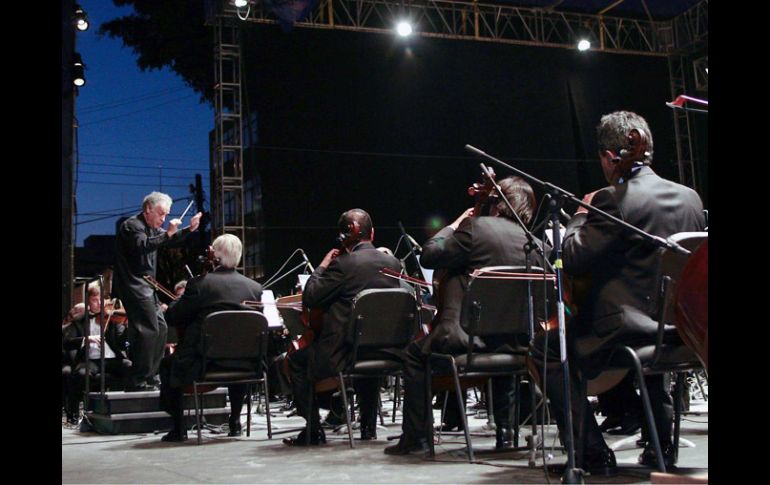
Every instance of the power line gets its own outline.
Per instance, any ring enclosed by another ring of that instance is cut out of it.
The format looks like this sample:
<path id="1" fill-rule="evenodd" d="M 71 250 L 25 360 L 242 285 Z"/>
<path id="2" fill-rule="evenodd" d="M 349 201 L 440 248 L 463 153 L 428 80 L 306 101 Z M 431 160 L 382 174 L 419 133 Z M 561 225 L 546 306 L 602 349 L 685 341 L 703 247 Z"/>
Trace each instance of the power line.
<path id="1" fill-rule="evenodd" d="M 167 137 L 157 137 L 144 139 L 122 140 L 99 143 L 84 143 L 89 147 L 94 147 L 125 144 L 129 143 L 133 144 L 137 143 L 154 142 L 184 138 L 190 138 L 192 131 L 184 134 Z"/>
<path id="2" fill-rule="evenodd" d="M 79 184 L 94 184 L 107 185 L 126 186 L 149 187 L 155 186 L 155 183 L 146 183 L 142 184 L 128 183 L 110 182 L 94 181 L 80 181 Z M 189 188 L 189 185 L 169 184 L 168 185 L 164 185 L 164 187 Z"/>
<path id="3" fill-rule="evenodd" d="M 122 118 L 157 108 L 163 106 L 195 96 L 194 93 L 182 97 L 173 99 L 168 101 L 130 112 L 115 116 L 96 120 L 86 123 L 82 123 L 78 126 L 81 128 L 87 126 L 117 119 Z"/>
<path id="4" fill-rule="evenodd" d="M 113 167 L 128 168 L 141 168 L 152 169 L 156 170 L 160 168 L 164 170 L 169 170 L 186 171 L 198 173 L 206 172 L 209 169 L 193 169 L 172 167 L 153 165 L 152 166 L 146 165 L 136 165 L 114 164 L 98 163 L 82 162 L 78 165 L 99 166 Z"/>
<path id="5" fill-rule="evenodd" d="M 208 161 L 197 159 L 184 158 L 152 157 L 125 156 L 123 155 L 97 154 L 88 153 L 82 154 L 81 152 L 80 156 L 95 157 L 113 158 L 132 159 L 147 160 L 168 161 L 187 161 L 208 163 Z"/>
<path id="6" fill-rule="evenodd" d="M 92 171 L 82 170 L 78 172 L 81 174 L 110 175 L 113 176 L 138 177 L 146 177 L 146 174 L 137 174 L 113 172 L 106 171 L 102 172 L 98 171 Z M 184 179 L 190 179 L 190 176 L 181 176 L 163 175 L 163 178 Z M 202 178 L 208 178 L 208 175 L 202 175 Z M 133 167 L 125 167 L 128 168 L 135 168 Z"/>
<path id="7" fill-rule="evenodd" d="M 168 88 L 158 91 L 132 97 L 122 98 L 112 102 L 100 103 L 90 106 L 80 108 L 78 113 L 83 114 L 102 110 L 146 100 L 167 95 L 173 93 L 188 90 L 187 86 L 182 88 Z"/>

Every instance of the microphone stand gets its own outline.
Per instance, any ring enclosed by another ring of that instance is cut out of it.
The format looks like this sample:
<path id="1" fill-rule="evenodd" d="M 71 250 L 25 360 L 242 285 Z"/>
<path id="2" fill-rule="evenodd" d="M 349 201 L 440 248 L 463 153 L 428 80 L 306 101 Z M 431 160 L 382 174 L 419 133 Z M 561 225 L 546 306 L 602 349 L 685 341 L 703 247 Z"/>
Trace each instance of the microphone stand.
<path id="1" fill-rule="evenodd" d="M 568 453 L 568 460 L 562 478 L 562 483 L 583 483 L 582 471 L 575 467 L 575 452 L 572 421 L 569 365 L 567 358 L 565 328 L 565 315 L 563 295 L 563 275 L 562 246 L 561 235 L 558 229 L 559 225 L 559 213 L 565 201 L 569 200 L 639 235 L 646 240 L 658 246 L 667 248 L 686 255 L 691 253 L 673 241 L 649 234 L 611 215 L 584 202 L 562 188 L 541 180 L 498 159 L 466 143 L 466 150 L 496 163 L 512 171 L 542 188 L 551 195 L 552 199 L 549 203 L 553 228 L 554 255 L 557 293 L 558 328 L 560 351 L 560 357 L 563 376 L 563 388 L 566 405 L 564 410 L 565 426 L 564 434 Z"/>
<path id="2" fill-rule="evenodd" d="M 416 271 L 419 271 L 420 265 L 414 248 L 409 237 L 408 236 L 401 221 L 398 221 L 398 226 L 409 252 L 406 258 L 412 258 L 417 269 Z M 419 285 L 413 285 L 415 289 L 417 299 L 418 307 L 417 317 L 419 326 L 423 331 L 426 336 L 428 333 L 427 325 L 423 323 L 422 319 L 423 297 L 423 288 Z M 424 280 L 424 276 L 416 272 L 410 276 L 423 280 Z"/>

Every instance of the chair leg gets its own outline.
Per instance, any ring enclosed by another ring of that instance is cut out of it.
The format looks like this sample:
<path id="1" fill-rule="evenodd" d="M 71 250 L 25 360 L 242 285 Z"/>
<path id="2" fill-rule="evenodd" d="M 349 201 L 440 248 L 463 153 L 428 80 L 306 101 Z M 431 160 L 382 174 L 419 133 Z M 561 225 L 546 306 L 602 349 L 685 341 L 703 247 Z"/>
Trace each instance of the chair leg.
<path id="1" fill-rule="evenodd" d="M 637 355 L 628 347 L 623 347 L 623 349 L 630 357 L 634 364 L 646 419 L 648 424 L 649 433 L 649 437 L 655 449 L 658 464 L 658 468 L 662 473 L 666 473 L 664 458 L 657 431 L 655 420 L 651 410 L 651 406 L 640 362 Z"/>
<path id="2" fill-rule="evenodd" d="M 201 430 L 201 414 L 202 410 L 199 409 L 199 399 L 197 387 L 197 383 L 193 381 L 194 398 L 195 412 L 196 416 L 197 438 L 197 444 L 200 445 L 202 441 Z M 181 412 L 184 414 L 184 408 Z M 184 415 L 183 419 L 184 422 Z"/>
<path id="3" fill-rule="evenodd" d="M 432 369 L 430 357 L 428 357 L 426 361 L 426 369 L 424 390 L 425 394 L 424 406 L 425 426 L 425 438 L 429 448 L 429 454 L 431 457 L 435 457 L 435 448 L 433 436 L 434 429 L 433 422 L 432 397 Z"/>
<path id="4" fill-rule="evenodd" d="M 466 410 L 462 391 L 457 370 L 455 363 L 454 358 L 451 358 L 451 361 L 456 394 L 458 405 L 464 426 L 464 432 L 468 453 L 469 462 L 472 463 L 474 459 L 472 444 L 467 418 Z"/>
<path id="5" fill-rule="evenodd" d="M 354 448 L 353 434 L 352 431 L 351 415 L 348 409 L 348 401 L 347 396 L 346 385 L 344 379 L 343 373 L 340 373 L 339 376 L 342 393 L 346 419 L 347 427 L 349 438 L 349 444 L 351 449 Z"/>
<path id="6" fill-rule="evenodd" d="M 519 444 L 520 424 L 519 426 L 520 416 L 520 402 L 521 380 L 521 376 L 517 374 L 514 378 L 514 406 L 513 419 L 514 441 L 514 448 L 518 448 Z"/>
<path id="7" fill-rule="evenodd" d="M 251 420 L 252 388 L 252 384 L 248 384 L 246 393 L 247 405 L 247 428 L 246 433 L 247 437 L 250 437 Z M 240 416 L 238 418 L 240 421 Z"/>
<path id="8" fill-rule="evenodd" d="M 384 428 L 385 424 L 382 409 L 382 404 L 379 385 L 378 384 L 377 392 L 378 392 L 377 396 L 378 400 L 378 414 L 380 419 L 380 423 Z"/>
<path id="9" fill-rule="evenodd" d="M 673 443 L 675 458 L 678 457 L 678 453 L 680 432 L 680 424 L 682 409 L 682 400 L 685 387 L 685 379 L 686 373 L 680 371 L 677 375 L 674 402 L 674 426 Z"/>
<path id="10" fill-rule="evenodd" d="M 393 403 L 392 423 L 395 423 L 396 415 L 397 410 L 400 397 L 400 376 L 396 375 L 395 378 L 395 387 Z"/>
<path id="11" fill-rule="evenodd" d="M 263 383 L 265 403 L 266 418 L 267 422 L 268 434 L 268 439 L 271 440 L 272 438 L 271 413 L 270 415 L 270 403 L 269 398 L 270 396 L 268 383 L 267 372 L 263 369 Z"/>

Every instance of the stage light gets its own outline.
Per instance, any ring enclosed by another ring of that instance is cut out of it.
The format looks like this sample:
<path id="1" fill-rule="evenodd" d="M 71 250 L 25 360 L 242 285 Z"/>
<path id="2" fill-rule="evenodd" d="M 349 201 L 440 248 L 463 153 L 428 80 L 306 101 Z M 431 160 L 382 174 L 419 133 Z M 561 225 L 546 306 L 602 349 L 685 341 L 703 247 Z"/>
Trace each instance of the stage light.
<path id="1" fill-rule="evenodd" d="M 578 50 L 581 51 L 585 51 L 589 49 L 590 49 L 591 45 L 590 41 L 586 39 L 580 39 L 577 45 Z"/>
<path id="2" fill-rule="evenodd" d="M 76 28 L 81 31 L 86 31 L 89 27 L 88 17 L 84 11 L 80 6 L 76 4 L 75 7 L 75 12 L 74 17 Z"/>
<path id="3" fill-rule="evenodd" d="M 240 8 L 244 7 L 248 4 L 247 0 L 234 0 L 233 4 L 234 4 L 235 7 Z"/>
<path id="4" fill-rule="evenodd" d="M 82 87 L 86 82 L 84 72 L 84 66 L 81 57 L 79 53 L 75 53 L 73 60 L 73 71 L 72 69 L 73 84 L 78 87 Z"/>
<path id="5" fill-rule="evenodd" d="M 413 29 L 410 23 L 406 21 L 402 21 L 397 24 L 396 29 L 398 35 L 402 37 L 406 37 L 412 34 Z"/>

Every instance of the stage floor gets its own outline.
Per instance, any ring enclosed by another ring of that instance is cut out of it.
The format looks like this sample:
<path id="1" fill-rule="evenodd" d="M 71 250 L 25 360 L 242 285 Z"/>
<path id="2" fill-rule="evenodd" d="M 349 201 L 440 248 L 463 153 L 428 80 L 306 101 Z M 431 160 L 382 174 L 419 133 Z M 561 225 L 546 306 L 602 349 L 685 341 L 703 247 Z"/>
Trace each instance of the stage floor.
<path id="1" fill-rule="evenodd" d="M 190 440 L 183 443 L 164 443 L 160 441 L 161 434 L 100 435 L 89 432 L 81 432 L 75 427 L 62 425 L 62 483 L 417 483 L 549 483 L 559 483 L 559 475 L 544 473 L 542 450 L 537 453 L 537 468 L 528 467 L 528 451 L 494 453 L 494 431 L 487 437 L 472 437 L 476 463 L 468 463 L 462 436 L 444 436 L 433 459 L 414 454 L 402 457 L 384 455 L 383 448 L 394 443 L 385 438 L 400 434 L 400 411 L 394 424 L 387 415 L 384 427 L 378 427 L 378 441 L 355 441 L 355 449 L 349 449 L 346 427 L 336 433 L 327 431 L 327 445 L 306 448 L 292 448 L 281 444 L 281 438 L 295 434 L 278 434 L 268 441 L 265 416 L 253 415 L 251 435 L 232 438 L 223 433 L 203 432 L 203 443 L 198 447 L 195 432 L 189 432 Z M 689 413 L 683 416 L 682 423 L 679 463 L 671 472 L 682 479 L 667 483 L 685 482 L 688 477 L 700 477 L 708 474 L 708 402 L 692 401 Z M 586 483 L 651 483 L 652 469 L 639 466 L 636 461 L 641 450 L 634 445 L 637 438 L 604 434 L 608 444 L 615 449 L 620 472 L 615 478 L 586 477 Z M 304 426 L 303 418 L 288 417 L 274 404 L 273 432 Z M 550 446 L 554 445 L 556 426 L 545 426 L 546 455 L 552 454 L 549 464 L 564 463 L 567 457 L 557 449 L 551 453 Z M 469 416 L 471 432 L 483 432 L 487 426 L 486 416 Z M 523 447 L 531 428 L 523 428 L 520 443 Z M 385 410 L 392 409 L 392 402 L 383 402 Z M 241 417 L 245 429 L 246 414 Z"/>

